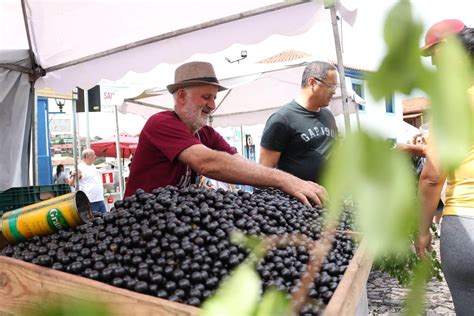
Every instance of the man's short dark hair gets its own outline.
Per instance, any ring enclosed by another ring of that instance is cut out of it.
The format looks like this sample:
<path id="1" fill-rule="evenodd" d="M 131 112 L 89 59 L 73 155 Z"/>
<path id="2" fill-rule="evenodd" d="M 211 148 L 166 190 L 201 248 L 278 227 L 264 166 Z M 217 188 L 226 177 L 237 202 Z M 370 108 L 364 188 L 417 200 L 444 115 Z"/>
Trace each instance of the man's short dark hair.
<path id="1" fill-rule="evenodd" d="M 306 88 L 307 87 L 307 83 L 309 78 L 313 77 L 324 80 L 327 76 L 329 71 L 333 70 L 337 70 L 337 68 L 333 65 L 327 62 L 319 61 L 315 61 L 308 64 L 305 69 L 302 76 L 301 86 L 302 88 Z"/>

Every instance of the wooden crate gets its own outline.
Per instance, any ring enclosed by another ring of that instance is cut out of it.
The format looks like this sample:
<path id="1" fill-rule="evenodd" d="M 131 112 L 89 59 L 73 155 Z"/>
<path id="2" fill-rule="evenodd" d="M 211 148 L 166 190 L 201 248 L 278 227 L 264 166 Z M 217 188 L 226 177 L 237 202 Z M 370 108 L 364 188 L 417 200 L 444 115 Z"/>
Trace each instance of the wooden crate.
<path id="1" fill-rule="evenodd" d="M 198 315 L 199 309 L 191 306 L 175 303 L 162 299 L 111 286 L 100 282 L 28 263 L 7 257 L 0 256 L 0 315 L 21 315 L 25 311 L 37 311 L 41 303 L 48 302 L 53 302 L 60 297 L 67 302 L 91 299 L 106 303 L 110 309 L 113 315 L 119 315 L 128 316 L 132 315 L 183 316 L 189 316 Z"/>
<path id="2" fill-rule="evenodd" d="M 372 258 L 368 255 L 364 241 L 362 241 L 353 257 L 344 274 L 344 275 L 325 310 L 324 315 L 326 316 L 355 315 L 365 289 L 367 281 L 372 265 Z"/>
<path id="3" fill-rule="evenodd" d="M 20 315 L 24 311 L 36 311 L 43 300 L 56 300 L 61 296 L 64 301 L 82 301 L 88 298 L 95 298 L 107 304 L 114 315 L 156 315 L 189 316 L 198 315 L 200 309 L 190 306 L 176 303 L 146 295 L 115 287 L 96 281 L 28 263 L 7 257 L 0 256 L 0 315 Z M 364 290 L 372 262 L 364 250 L 364 242 L 358 248 L 330 302 L 327 306 L 324 315 L 354 315 Z"/>

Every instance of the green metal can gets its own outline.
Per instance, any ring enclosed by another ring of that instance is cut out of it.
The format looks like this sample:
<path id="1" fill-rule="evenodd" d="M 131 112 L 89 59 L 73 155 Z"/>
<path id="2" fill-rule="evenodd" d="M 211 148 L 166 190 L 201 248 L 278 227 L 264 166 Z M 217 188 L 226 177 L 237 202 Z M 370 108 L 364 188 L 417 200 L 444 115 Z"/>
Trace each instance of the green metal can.
<path id="1" fill-rule="evenodd" d="M 37 235 L 49 235 L 63 228 L 74 227 L 87 222 L 92 218 L 92 214 L 89 200 L 83 191 L 78 191 L 64 195 L 37 203 L 4 213 L 0 222 L 0 228 L 3 235 L 8 241 L 13 243 L 26 240 Z"/>

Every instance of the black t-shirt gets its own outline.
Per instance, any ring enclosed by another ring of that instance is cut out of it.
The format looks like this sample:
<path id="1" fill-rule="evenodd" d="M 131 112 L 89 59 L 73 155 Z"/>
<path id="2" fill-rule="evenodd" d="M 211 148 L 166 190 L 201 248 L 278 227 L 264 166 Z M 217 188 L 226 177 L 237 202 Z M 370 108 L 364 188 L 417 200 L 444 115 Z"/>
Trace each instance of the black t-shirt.
<path id="1" fill-rule="evenodd" d="M 261 146 L 268 149 L 281 152 L 281 156 L 276 167 L 302 179 L 318 182 L 320 180 L 321 172 L 329 156 L 332 145 L 337 137 L 337 126 L 334 117 L 330 111 L 325 108 L 321 108 L 319 112 L 313 112 L 306 109 L 293 100 L 271 116 L 266 123 L 261 142 Z"/>

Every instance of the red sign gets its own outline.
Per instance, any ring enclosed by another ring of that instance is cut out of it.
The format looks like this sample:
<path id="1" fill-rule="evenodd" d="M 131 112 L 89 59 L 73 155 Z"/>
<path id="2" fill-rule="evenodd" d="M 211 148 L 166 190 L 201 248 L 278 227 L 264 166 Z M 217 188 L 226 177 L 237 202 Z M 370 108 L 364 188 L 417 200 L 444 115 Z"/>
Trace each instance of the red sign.
<path id="1" fill-rule="evenodd" d="M 106 172 L 102 173 L 102 180 L 103 184 L 113 184 L 114 182 L 113 176 L 113 172 Z"/>
<path id="2" fill-rule="evenodd" d="M 107 198 L 107 203 L 110 204 L 114 203 L 113 196 L 111 195 L 110 194 Z"/>

